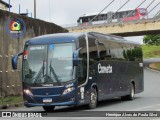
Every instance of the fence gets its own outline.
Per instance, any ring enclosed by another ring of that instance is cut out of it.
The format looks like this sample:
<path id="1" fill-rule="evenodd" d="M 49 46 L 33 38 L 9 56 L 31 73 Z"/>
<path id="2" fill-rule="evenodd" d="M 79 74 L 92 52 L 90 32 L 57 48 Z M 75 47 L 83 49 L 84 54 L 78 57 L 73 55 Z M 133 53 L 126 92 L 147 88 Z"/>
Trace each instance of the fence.
<path id="1" fill-rule="evenodd" d="M 71 23 L 73 24 L 60 25 L 63 27 L 69 29 L 75 29 L 73 28 L 77 29 L 77 28 L 81 29 L 91 27 L 95 27 L 106 26 L 115 25 L 130 24 L 134 24 L 138 22 L 149 21 L 160 21 L 160 13 L 158 14 L 149 14 L 146 16 L 145 16 L 138 20 L 137 20 L 121 21 L 121 18 L 114 19 L 110 19 L 104 23 L 104 22 L 106 19 L 99 21 L 94 21 L 90 23 L 88 22 L 83 23 L 85 24 Z"/>

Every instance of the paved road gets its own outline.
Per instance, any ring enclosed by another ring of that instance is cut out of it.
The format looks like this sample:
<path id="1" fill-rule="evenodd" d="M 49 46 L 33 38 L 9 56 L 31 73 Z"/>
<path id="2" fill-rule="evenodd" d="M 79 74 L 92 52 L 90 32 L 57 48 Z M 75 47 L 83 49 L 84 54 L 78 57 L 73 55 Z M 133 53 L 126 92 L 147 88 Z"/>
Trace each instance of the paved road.
<path id="1" fill-rule="evenodd" d="M 91 111 L 97 112 L 97 116 L 101 116 L 99 115 L 102 114 L 96 111 L 160 111 L 160 72 L 155 72 L 148 69 L 144 68 L 144 83 L 145 85 L 144 92 L 136 95 L 134 100 L 132 101 L 122 101 L 118 98 L 110 100 L 107 100 L 99 103 L 97 108 L 93 110 L 87 110 L 84 106 L 76 107 L 57 107 L 54 113 L 50 113 L 53 115 L 55 114 L 67 116 L 70 114 L 74 114 L 71 112 L 75 112 L 80 116 L 86 115 L 85 114 L 86 112 Z M 36 111 L 45 113 L 41 107 L 32 108 L 28 108 L 22 107 L 21 108 L 13 109 L 8 110 L 11 111 Z M 158 120 L 158 118 L 143 118 L 144 120 L 149 119 Z M 64 119 L 73 119 L 71 118 L 61 118 Z M 105 119 L 103 118 L 98 118 L 101 119 Z M 93 118 L 91 119 L 95 119 L 97 118 Z M 122 118 L 118 118 L 116 119 L 120 119 Z M 135 118 L 133 119 L 137 119 L 139 118 Z M 128 119 L 126 118 L 125 118 L 126 120 Z M 76 118 L 79 119 L 81 118 Z M 113 119 L 115 118 L 110 118 Z"/>

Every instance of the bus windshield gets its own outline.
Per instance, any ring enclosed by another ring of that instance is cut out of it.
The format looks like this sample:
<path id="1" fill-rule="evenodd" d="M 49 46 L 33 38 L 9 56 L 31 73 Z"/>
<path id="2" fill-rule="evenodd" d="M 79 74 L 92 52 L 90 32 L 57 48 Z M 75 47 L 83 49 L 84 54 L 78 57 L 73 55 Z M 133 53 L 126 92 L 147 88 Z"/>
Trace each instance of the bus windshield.
<path id="1" fill-rule="evenodd" d="M 62 43 L 64 44 L 60 44 L 40 45 L 34 45 L 28 46 L 24 52 L 23 68 L 23 72 L 24 82 L 31 85 L 42 85 L 46 84 L 61 85 L 66 82 L 73 80 L 74 76 L 73 69 L 73 53 L 75 50 L 75 44 L 73 43 Z"/>

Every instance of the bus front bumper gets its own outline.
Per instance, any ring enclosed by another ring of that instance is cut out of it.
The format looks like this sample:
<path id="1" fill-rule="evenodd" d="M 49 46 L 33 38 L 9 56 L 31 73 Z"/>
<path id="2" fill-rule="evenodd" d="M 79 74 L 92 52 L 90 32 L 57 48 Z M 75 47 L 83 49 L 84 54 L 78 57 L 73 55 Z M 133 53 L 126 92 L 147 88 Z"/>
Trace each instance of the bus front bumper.
<path id="1" fill-rule="evenodd" d="M 29 103 L 26 101 L 25 100 L 24 104 L 26 107 L 30 107 L 43 106 L 68 106 L 77 105 L 77 102 L 71 101 L 66 102 L 52 103 L 48 104 L 50 103 L 44 104 L 46 103 Z"/>

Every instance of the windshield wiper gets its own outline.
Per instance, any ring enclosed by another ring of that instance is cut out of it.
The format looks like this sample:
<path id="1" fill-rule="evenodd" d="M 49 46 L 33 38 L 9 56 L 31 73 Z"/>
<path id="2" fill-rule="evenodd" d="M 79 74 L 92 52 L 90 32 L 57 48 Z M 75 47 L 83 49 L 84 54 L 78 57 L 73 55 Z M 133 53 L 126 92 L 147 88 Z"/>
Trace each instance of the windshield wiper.
<path id="1" fill-rule="evenodd" d="M 52 73 L 55 78 L 56 82 L 57 80 L 58 85 L 62 85 L 61 84 L 54 70 L 52 66 L 51 67 L 52 60 L 50 60 L 50 64 L 49 69 L 50 67 L 50 73 Z"/>
<path id="2" fill-rule="evenodd" d="M 44 66 L 44 60 L 43 60 L 43 66 L 40 69 L 36 77 L 35 77 L 34 81 L 35 80 L 34 83 L 37 83 L 38 80 L 40 80 L 41 76 L 44 77 L 44 70 L 45 70 L 45 66 Z M 43 75 L 43 76 L 42 75 Z"/>

